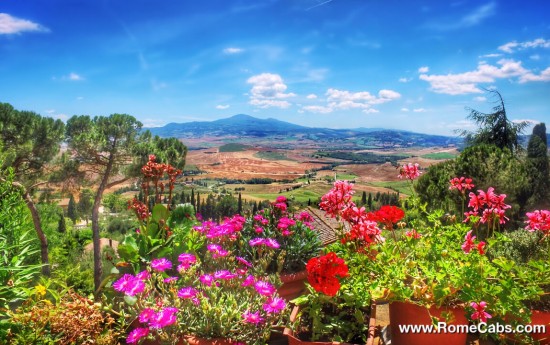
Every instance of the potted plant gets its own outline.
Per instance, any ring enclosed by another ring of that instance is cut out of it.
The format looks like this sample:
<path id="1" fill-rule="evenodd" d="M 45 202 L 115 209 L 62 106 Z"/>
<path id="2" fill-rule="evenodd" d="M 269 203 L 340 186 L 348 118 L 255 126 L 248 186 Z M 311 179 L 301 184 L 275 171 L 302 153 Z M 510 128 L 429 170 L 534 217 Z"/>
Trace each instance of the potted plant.
<path id="1" fill-rule="evenodd" d="M 278 294 L 287 301 L 298 296 L 305 291 L 305 282 L 307 274 L 305 268 L 307 261 L 320 253 L 322 246 L 319 233 L 312 228 L 311 223 L 313 219 L 310 214 L 304 211 L 297 214 L 293 214 L 289 212 L 288 200 L 283 196 L 279 196 L 270 206 L 247 218 L 243 227 L 237 249 L 238 255 L 262 267 L 269 274 L 278 274 L 282 284 L 278 289 Z"/>
<path id="2" fill-rule="evenodd" d="M 154 340 L 162 344 L 192 343 L 197 339 L 204 339 L 216 344 L 232 344 L 236 342 L 251 344 L 263 344 L 268 338 L 273 327 L 281 324 L 286 310 L 286 302 L 277 295 L 275 285 L 276 278 L 265 274 L 261 268 L 255 267 L 245 259 L 235 255 L 234 249 L 245 219 L 238 215 L 220 224 L 205 221 L 194 229 L 200 236 L 199 242 L 204 244 L 197 252 L 180 254 L 176 263 L 166 258 L 153 259 L 144 271 L 134 274 L 124 274 L 112 284 L 113 289 L 124 294 L 128 316 L 137 320 L 127 338 L 127 343 L 138 343 L 147 339 Z"/>

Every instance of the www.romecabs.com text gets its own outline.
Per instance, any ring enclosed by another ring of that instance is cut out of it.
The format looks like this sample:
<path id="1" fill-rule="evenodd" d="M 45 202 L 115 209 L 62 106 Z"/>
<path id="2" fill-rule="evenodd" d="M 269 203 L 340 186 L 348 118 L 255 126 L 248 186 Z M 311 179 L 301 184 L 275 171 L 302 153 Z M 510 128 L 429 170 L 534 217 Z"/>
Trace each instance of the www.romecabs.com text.
<path id="1" fill-rule="evenodd" d="M 546 334 L 546 325 L 519 325 L 515 326 L 506 324 L 506 325 L 497 323 L 493 324 L 482 323 L 469 325 L 462 325 L 448 324 L 444 322 L 438 322 L 437 325 L 399 325 L 399 329 L 400 333 L 444 333 L 448 334 L 457 333 L 478 333 L 482 334 L 487 333 L 518 333 L 541 334 Z"/>

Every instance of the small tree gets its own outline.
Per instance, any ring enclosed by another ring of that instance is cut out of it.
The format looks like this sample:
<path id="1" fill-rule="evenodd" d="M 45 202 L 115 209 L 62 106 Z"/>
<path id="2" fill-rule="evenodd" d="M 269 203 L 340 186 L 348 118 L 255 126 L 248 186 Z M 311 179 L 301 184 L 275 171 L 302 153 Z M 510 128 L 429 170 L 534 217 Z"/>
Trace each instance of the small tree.
<path id="1" fill-rule="evenodd" d="M 58 225 L 58 232 L 61 233 L 65 233 L 66 231 L 66 227 L 65 218 L 63 214 L 61 213 L 59 218 Z"/>
<path id="2" fill-rule="evenodd" d="M 67 210 L 67 215 L 70 220 L 75 224 L 77 219 L 78 218 L 76 204 L 73 195 L 71 194 L 70 196 L 68 205 Z"/>
<path id="3" fill-rule="evenodd" d="M 86 225 L 87 225 L 91 215 L 93 206 L 93 193 L 89 188 L 88 190 L 87 188 L 82 190 L 77 206 L 78 213 L 80 217 L 81 217 L 86 221 Z"/>
<path id="4" fill-rule="evenodd" d="M 527 150 L 526 167 L 528 172 L 530 189 L 530 204 L 538 207 L 539 206 L 546 201 L 550 188 L 550 182 L 549 165 L 546 140 L 546 128 L 544 123 L 540 123 L 533 128 L 533 132 L 528 144 Z"/>
<path id="5" fill-rule="evenodd" d="M 471 146 L 482 144 L 494 145 L 502 149 L 507 148 L 510 152 L 514 153 L 520 149 L 520 147 L 518 139 L 522 132 L 529 124 L 525 121 L 514 123 L 508 119 L 504 102 L 500 93 L 495 90 L 487 90 L 491 95 L 496 98 L 497 105 L 492 109 L 493 113 L 484 113 L 471 108 L 466 108 L 470 113 L 468 119 L 473 120 L 479 127 L 476 132 L 472 132 L 465 130 L 457 130 L 460 135 L 465 137 L 467 144 Z"/>

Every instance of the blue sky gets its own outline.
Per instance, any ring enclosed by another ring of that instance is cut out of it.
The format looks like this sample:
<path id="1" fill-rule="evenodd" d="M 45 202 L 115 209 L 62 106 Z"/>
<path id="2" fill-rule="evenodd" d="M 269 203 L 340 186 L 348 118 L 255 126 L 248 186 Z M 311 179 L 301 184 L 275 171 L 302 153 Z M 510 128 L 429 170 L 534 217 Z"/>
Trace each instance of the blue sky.
<path id="1" fill-rule="evenodd" d="M 510 119 L 550 123 L 550 2 L 545 0 L 519 1 L 490 0 L 483 1 L 309 0 L 192 1 L 184 0 L 2 0 L 0 4 L 0 102 L 6 102 L 21 110 L 32 110 L 46 116 L 64 119 L 76 114 L 103 115 L 128 112 L 150 127 L 173 122 L 208 121 L 243 113 L 262 118 L 270 117 L 306 126 L 335 128 L 378 127 L 402 129 L 425 133 L 451 135 L 455 129 L 469 128 L 466 106 L 490 113 L 494 101 L 484 89 L 497 89 L 503 95 Z"/>

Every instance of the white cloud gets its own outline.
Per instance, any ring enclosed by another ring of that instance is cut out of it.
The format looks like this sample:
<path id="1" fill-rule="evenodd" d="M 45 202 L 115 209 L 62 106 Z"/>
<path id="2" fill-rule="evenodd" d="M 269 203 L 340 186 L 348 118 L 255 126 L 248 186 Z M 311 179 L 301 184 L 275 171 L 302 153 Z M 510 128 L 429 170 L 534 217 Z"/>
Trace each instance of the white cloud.
<path id="1" fill-rule="evenodd" d="M 532 48 L 550 48 L 550 41 L 542 38 L 537 38 L 536 40 L 523 42 L 512 41 L 498 47 L 498 49 L 507 53 L 512 53 L 516 50 L 522 50 Z"/>
<path id="2" fill-rule="evenodd" d="M 429 71 L 429 67 L 425 66 L 421 67 L 418 70 L 419 73 L 427 73 Z"/>
<path id="3" fill-rule="evenodd" d="M 221 110 L 224 110 L 229 108 L 231 106 L 229 105 L 218 105 L 214 108 Z"/>
<path id="4" fill-rule="evenodd" d="M 69 80 L 76 81 L 80 81 L 85 79 L 81 76 L 73 72 L 71 72 L 68 77 Z"/>
<path id="5" fill-rule="evenodd" d="M 240 53 L 244 51 L 244 49 L 236 47 L 229 47 L 224 49 L 223 48 L 223 53 L 226 54 L 236 54 Z"/>
<path id="6" fill-rule="evenodd" d="M 409 112 L 409 109 L 405 107 L 400 109 L 402 110 L 400 111 L 405 112 Z"/>
<path id="7" fill-rule="evenodd" d="M 250 77 L 246 82 L 253 85 L 250 91 L 250 99 L 249 104 L 263 108 L 276 107 L 283 108 L 287 108 L 292 104 L 284 99 L 296 96 L 294 93 L 285 93 L 287 86 L 279 74 L 264 73 Z"/>
<path id="8" fill-rule="evenodd" d="M 460 23 L 459 23 L 461 27 L 470 27 L 476 25 L 486 18 L 492 16 L 495 12 L 496 4 L 493 2 L 488 3 L 488 4 L 481 6 L 471 13 L 461 19 Z"/>
<path id="9" fill-rule="evenodd" d="M 531 119 L 514 119 L 510 121 L 514 123 L 519 123 L 526 122 L 533 125 L 536 124 L 540 123 L 540 121 Z"/>
<path id="10" fill-rule="evenodd" d="M 533 54 L 535 55 L 531 55 L 530 58 L 531 59 L 537 61 L 541 59 L 541 56 L 538 54 Z"/>
<path id="11" fill-rule="evenodd" d="M 18 34 L 24 32 L 49 32 L 49 29 L 37 23 L 35 23 L 29 20 L 14 17 L 6 13 L 0 13 L 0 34 Z"/>
<path id="12" fill-rule="evenodd" d="M 418 113 L 422 112 L 426 112 L 426 109 L 422 108 L 417 108 L 413 109 L 413 112 Z"/>
<path id="13" fill-rule="evenodd" d="M 376 96 L 367 91 L 356 92 L 352 92 L 345 90 L 341 90 L 330 88 L 325 94 L 327 104 L 322 106 L 316 105 L 307 106 L 302 108 L 307 111 L 319 113 L 328 113 L 339 110 L 359 109 L 366 113 L 374 113 L 379 111 L 372 108 L 372 106 L 392 101 L 401 97 L 400 94 L 392 90 L 380 90 Z"/>
<path id="14" fill-rule="evenodd" d="M 411 81 L 413 79 L 411 78 L 401 77 L 403 78 L 399 78 L 398 81 L 402 83 L 406 83 Z"/>
<path id="15" fill-rule="evenodd" d="M 314 94 L 310 94 L 305 97 L 308 99 L 316 99 L 317 97 L 318 96 Z"/>
<path id="16" fill-rule="evenodd" d="M 437 75 L 433 75 L 421 74 L 419 78 L 430 83 L 432 92 L 454 95 L 473 93 L 481 93 L 482 91 L 477 85 L 481 83 L 493 83 L 496 79 L 500 79 L 518 77 L 520 83 L 535 81 L 550 81 L 550 68 L 548 68 L 538 75 L 536 75 L 523 67 L 521 62 L 508 59 L 502 59 L 497 62 L 500 67 L 490 65 L 484 62 L 480 62 L 476 70 L 457 74 Z"/>
<path id="17" fill-rule="evenodd" d="M 502 56 L 502 54 L 494 53 L 490 53 L 492 54 L 487 54 L 479 56 L 482 58 L 494 58 Z"/>
<path id="18" fill-rule="evenodd" d="M 474 97 L 474 101 L 480 102 L 484 102 L 488 99 L 486 97 L 482 96 L 476 96 L 478 97 Z"/>

